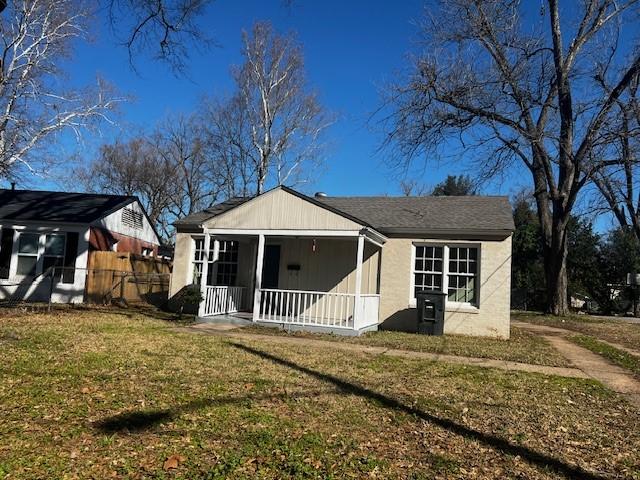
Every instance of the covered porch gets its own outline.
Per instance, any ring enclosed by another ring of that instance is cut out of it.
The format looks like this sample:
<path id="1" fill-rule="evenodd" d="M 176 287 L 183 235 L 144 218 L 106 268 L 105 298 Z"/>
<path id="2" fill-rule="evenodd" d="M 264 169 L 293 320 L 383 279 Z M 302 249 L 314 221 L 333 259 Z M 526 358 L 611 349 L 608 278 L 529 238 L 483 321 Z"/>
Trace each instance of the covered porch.
<path id="1" fill-rule="evenodd" d="M 205 228 L 202 237 L 196 238 L 194 245 L 194 275 L 200 285 L 203 300 L 199 306 L 198 314 L 202 321 L 230 321 L 296 329 L 323 331 L 352 335 L 377 328 L 379 318 L 380 286 L 380 254 L 385 238 L 373 230 L 365 227 L 352 230 L 256 230 L 217 228 Z"/>

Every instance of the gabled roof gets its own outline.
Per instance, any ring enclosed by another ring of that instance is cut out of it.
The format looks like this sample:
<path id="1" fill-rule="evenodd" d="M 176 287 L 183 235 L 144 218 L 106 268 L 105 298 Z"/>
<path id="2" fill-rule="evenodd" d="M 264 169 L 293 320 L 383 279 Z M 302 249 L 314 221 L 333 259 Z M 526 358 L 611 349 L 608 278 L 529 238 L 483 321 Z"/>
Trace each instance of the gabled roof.
<path id="1" fill-rule="evenodd" d="M 459 231 L 476 232 L 487 232 L 514 231 L 514 225 L 510 203 L 507 197 L 499 196 L 431 196 L 405 197 L 321 197 L 317 199 L 321 203 L 354 216 L 371 225 L 379 231 L 387 235 L 394 234 L 442 233 Z"/>
<path id="2" fill-rule="evenodd" d="M 511 209 L 508 198 L 503 196 L 432 196 L 410 197 L 373 196 L 361 197 L 310 197 L 286 187 L 278 187 L 323 208 L 329 210 L 364 226 L 370 227 L 386 235 L 457 234 L 507 234 L 514 230 L 514 226 Z M 233 209 L 256 197 L 236 197 L 198 213 L 190 215 L 175 223 L 179 229 L 184 230 L 200 227 L 206 221 Z"/>
<path id="3" fill-rule="evenodd" d="M 14 190 L 0 189 L 0 220 L 39 222 L 56 222 L 89 224 L 100 219 L 137 200 L 135 196 L 128 196 L 44 191 L 24 190 Z"/>

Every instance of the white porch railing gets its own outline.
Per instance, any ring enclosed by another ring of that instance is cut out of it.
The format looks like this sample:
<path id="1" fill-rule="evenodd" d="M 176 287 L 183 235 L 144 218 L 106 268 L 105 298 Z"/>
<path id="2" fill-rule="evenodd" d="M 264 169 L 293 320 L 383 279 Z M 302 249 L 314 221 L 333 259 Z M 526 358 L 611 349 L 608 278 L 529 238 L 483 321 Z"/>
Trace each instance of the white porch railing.
<path id="1" fill-rule="evenodd" d="M 238 312 L 243 307 L 243 303 L 245 287 L 227 286 L 206 286 L 204 298 L 204 315 L 208 316 L 221 314 Z"/>
<path id="2" fill-rule="evenodd" d="M 354 314 L 356 310 L 356 294 L 310 291 L 270 289 L 261 289 L 258 317 L 257 321 L 288 324 L 319 326 L 349 329 L 357 329 L 378 323 L 379 295 L 360 295 L 360 320 L 356 326 L 354 322 Z"/>

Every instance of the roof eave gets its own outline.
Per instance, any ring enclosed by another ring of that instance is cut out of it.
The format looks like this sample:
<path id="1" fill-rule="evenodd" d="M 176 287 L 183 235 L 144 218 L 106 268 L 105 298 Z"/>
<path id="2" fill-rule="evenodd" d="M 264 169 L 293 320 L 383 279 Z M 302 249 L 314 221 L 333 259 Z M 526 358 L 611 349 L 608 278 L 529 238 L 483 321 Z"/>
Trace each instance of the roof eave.
<path id="1" fill-rule="evenodd" d="M 412 238 L 458 239 L 466 240 L 477 239 L 504 239 L 512 235 L 514 229 L 432 229 L 414 228 L 392 227 L 390 228 L 381 228 L 380 231 L 389 237 Z"/>

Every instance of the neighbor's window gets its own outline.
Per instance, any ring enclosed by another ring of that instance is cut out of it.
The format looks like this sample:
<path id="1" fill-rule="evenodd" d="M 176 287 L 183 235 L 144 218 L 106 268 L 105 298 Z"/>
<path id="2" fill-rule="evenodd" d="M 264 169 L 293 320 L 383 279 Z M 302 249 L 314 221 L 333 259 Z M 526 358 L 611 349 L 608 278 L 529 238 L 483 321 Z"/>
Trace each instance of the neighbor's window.
<path id="1" fill-rule="evenodd" d="M 28 276 L 35 276 L 38 256 L 39 242 L 40 235 L 32 233 L 20 233 L 19 238 L 18 252 L 17 275 Z"/>
<path id="2" fill-rule="evenodd" d="M 476 278 L 478 269 L 477 266 L 477 248 L 471 247 L 449 247 L 449 254 L 448 283 L 448 301 L 476 304 L 477 300 Z"/>
<path id="3" fill-rule="evenodd" d="M 414 270 L 414 299 L 417 292 L 423 290 L 434 290 L 441 291 L 443 283 L 443 247 L 439 246 L 415 246 L 416 250 Z"/>
<path id="4" fill-rule="evenodd" d="M 54 273 L 56 277 L 60 277 L 62 273 L 62 267 L 64 266 L 65 248 L 65 234 L 47 234 L 45 238 L 45 245 L 43 263 L 43 272 L 47 272 L 48 269 L 57 267 Z"/>
<path id="5" fill-rule="evenodd" d="M 238 241 L 220 241 L 219 258 L 218 256 L 216 279 L 216 285 L 234 286 L 236 284 L 238 269 Z"/>
<path id="6" fill-rule="evenodd" d="M 413 300 L 418 292 L 424 290 L 434 290 L 446 293 L 448 302 L 478 305 L 478 274 L 479 270 L 478 247 L 472 246 L 444 245 L 439 246 L 433 245 L 415 245 L 415 258 L 413 274 Z"/>

